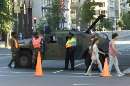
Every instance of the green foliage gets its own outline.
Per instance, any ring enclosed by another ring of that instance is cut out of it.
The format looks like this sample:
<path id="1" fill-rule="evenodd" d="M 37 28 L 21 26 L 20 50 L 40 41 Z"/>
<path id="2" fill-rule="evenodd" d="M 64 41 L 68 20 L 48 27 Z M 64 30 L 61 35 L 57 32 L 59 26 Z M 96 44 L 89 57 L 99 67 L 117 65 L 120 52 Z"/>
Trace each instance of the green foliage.
<path id="1" fill-rule="evenodd" d="M 94 2 L 86 1 L 85 1 L 81 8 L 81 23 L 84 24 L 89 24 L 93 18 L 94 13 L 95 15 L 95 9 L 94 11 L 95 6 L 94 8 L 95 4 Z"/>
<path id="2" fill-rule="evenodd" d="M 122 20 L 124 24 L 126 27 L 126 28 L 130 29 L 130 13 L 128 12 L 126 13 L 124 13 L 122 17 Z"/>
<path id="3" fill-rule="evenodd" d="M 113 26 L 112 28 L 113 24 L 112 20 L 108 19 L 105 19 L 105 18 L 101 20 L 100 23 L 100 27 L 103 28 L 103 27 L 109 30 L 112 30 Z"/>
<path id="4" fill-rule="evenodd" d="M 94 18 L 95 12 L 95 6 L 100 5 L 100 3 L 89 0 L 85 1 L 83 5 L 81 7 L 81 15 L 80 13 L 81 17 L 81 25 L 85 26 L 85 28 L 87 24 L 88 26 Z"/>
<path id="5" fill-rule="evenodd" d="M 130 3 L 130 0 L 127 0 L 127 3 Z"/>
<path id="6" fill-rule="evenodd" d="M 44 21 L 42 17 L 39 21 L 39 23 L 37 25 L 37 31 L 40 32 L 38 31 L 43 31 L 44 27 L 44 26 L 46 23 L 45 19 Z"/>
<path id="7" fill-rule="evenodd" d="M 6 32 L 8 32 L 12 29 L 13 25 L 13 19 L 12 15 L 13 3 L 12 4 L 11 0 L 0 0 L 1 5 L 0 3 L 1 8 L 0 6 L 1 10 L 0 8 L 0 26 L 1 24 L 0 30 Z"/>
<path id="8" fill-rule="evenodd" d="M 47 22 L 51 29 L 53 31 L 59 28 L 59 23 L 62 17 L 61 13 L 60 0 L 53 0 L 52 2 L 52 6 L 51 7 L 49 11 L 48 9 L 48 13 L 47 11 L 46 16 Z"/>
<path id="9" fill-rule="evenodd" d="M 121 20 L 120 19 L 117 23 L 119 27 L 123 27 L 124 25 L 123 21 Z"/>

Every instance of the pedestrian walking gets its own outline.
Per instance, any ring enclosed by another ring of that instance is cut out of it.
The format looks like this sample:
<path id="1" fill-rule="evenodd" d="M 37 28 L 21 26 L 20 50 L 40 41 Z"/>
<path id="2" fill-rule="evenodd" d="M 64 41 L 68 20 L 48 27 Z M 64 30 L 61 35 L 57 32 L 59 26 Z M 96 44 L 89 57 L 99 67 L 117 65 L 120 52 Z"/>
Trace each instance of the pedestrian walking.
<path id="1" fill-rule="evenodd" d="M 94 38 L 94 40 L 93 40 L 90 50 L 91 48 L 91 60 L 92 60 L 90 65 L 86 73 L 84 74 L 87 75 L 91 75 L 91 73 L 92 65 L 96 63 L 97 65 L 98 63 L 98 67 L 100 71 L 101 73 L 102 71 L 102 65 L 99 58 L 99 53 L 106 55 L 104 54 L 106 53 L 104 53 L 98 49 L 99 39 L 98 38 Z"/>
<path id="2" fill-rule="evenodd" d="M 92 60 L 91 59 L 91 46 L 93 41 L 95 37 L 95 35 L 92 35 L 89 42 L 89 46 L 88 46 L 86 50 L 85 48 L 85 51 L 83 53 L 82 58 L 84 58 L 84 62 L 86 67 L 85 69 L 85 73 L 86 73 L 90 65 Z"/>
<path id="3" fill-rule="evenodd" d="M 110 64 L 109 69 L 111 73 L 112 67 L 114 65 L 119 77 L 125 75 L 120 71 L 119 67 L 117 55 L 120 54 L 120 53 L 117 48 L 115 42 L 117 40 L 118 34 L 117 33 L 113 33 L 112 35 L 112 39 L 109 43 L 109 66 Z"/>
<path id="4" fill-rule="evenodd" d="M 73 70 L 75 69 L 74 66 L 75 62 L 74 61 L 76 48 L 77 43 L 76 38 L 75 36 L 74 38 L 74 36 L 71 32 L 67 38 L 67 41 L 65 46 L 66 48 L 66 52 L 65 65 L 65 70 L 68 70 L 69 60 L 71 65 L 71 70 L 75 71 Z"/>
<path id="5" fill-rule="evenodd" d="M 12 63 L 16 61 L 15 60 L 17 53 L 19 49 L 19 46 L 17 34 L 16 32 L 12 32 L 11 35 L 10 43 L 12 55 L 12 59 L 10 61 L 8 65 L 8 67 L 12 68 Z"/>

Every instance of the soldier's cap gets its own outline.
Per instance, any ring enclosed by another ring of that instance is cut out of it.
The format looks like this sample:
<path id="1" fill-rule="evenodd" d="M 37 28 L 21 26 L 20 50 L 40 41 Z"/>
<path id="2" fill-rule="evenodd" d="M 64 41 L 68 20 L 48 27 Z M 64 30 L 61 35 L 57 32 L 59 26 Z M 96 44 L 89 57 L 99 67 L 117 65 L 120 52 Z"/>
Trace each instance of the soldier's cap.
<path id="1" fill-rule="evenodd" d="M 73 36 L 75 35 L 71 32 L 69 32 L 70 37 L 71 36 Z"/>

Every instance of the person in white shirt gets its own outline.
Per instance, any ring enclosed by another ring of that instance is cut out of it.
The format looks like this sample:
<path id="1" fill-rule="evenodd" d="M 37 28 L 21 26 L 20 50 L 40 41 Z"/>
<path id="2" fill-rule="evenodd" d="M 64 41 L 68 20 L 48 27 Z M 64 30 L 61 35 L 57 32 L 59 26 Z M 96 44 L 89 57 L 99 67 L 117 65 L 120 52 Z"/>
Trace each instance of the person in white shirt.
<path id="1" fill-rule="evenodd" d="M 99 59 L 99 53 L 104 54 L 104 55 L 106 54 L 101 51 L 100 52 L 97 45 L 99 44 L 99 39 L 97 38 L 96 37 L 93 41 L 91 48 L 91 59 L 92 61 L 86 73 L 84 74 L 87 75 L 91 75 L 91 69 L 93 64 L 96 63 L 98 64 L 98 69 L 99 67 L 100 72 L 102 72 L 102 65 Z"/>

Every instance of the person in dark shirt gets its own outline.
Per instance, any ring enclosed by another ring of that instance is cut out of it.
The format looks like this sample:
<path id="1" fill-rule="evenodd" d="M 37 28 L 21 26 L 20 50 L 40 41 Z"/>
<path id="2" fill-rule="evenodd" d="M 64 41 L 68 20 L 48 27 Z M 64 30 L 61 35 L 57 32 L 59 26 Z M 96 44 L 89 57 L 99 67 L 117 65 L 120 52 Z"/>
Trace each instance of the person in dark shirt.
<path id="1" fill-rule="evenodd" d="M 15 60 L 17 53 L 19 49 L 18 39 L 17 38 L 17 33 L 16 32 L 12 32 L 11 35 L 12 36 L 10 40 L 11 51 L 12 53 L 12 58 L 8 65 L 8 67 L 12 68 L 12 63 L 16 61 Z"/>

